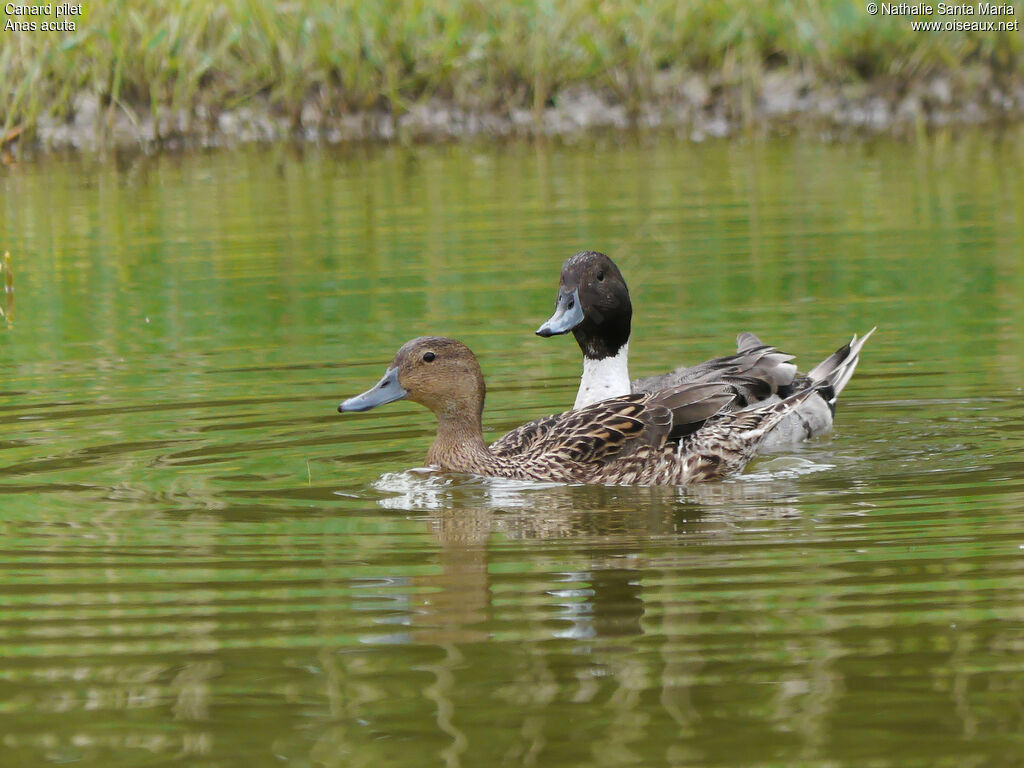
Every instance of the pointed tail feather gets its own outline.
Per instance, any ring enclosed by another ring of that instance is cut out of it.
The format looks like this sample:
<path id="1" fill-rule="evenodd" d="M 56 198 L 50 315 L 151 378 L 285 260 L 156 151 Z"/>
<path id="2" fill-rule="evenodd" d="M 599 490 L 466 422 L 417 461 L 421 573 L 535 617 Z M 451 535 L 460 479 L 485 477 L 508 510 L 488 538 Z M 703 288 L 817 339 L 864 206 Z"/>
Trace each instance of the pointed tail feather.
<path id="1" fill-rule="evenodd" d="M 859 354 L 863 345 L 878 327 L 874 327 L 861 338 L 855 334 L 850 342 L 842 346 L 808 373 L 808 377 L 817 385 L 827 385 L 831 392 L 822 387 L 822 395 L 831 408 L 835 408 L 836 400 L 852 376 L 859 361 Z"/>

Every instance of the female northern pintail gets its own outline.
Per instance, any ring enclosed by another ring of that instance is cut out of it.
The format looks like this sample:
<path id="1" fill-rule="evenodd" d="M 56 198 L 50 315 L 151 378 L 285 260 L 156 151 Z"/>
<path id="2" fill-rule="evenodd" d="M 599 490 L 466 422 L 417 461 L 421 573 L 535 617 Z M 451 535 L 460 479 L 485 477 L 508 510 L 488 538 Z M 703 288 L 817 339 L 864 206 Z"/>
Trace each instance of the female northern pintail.
<path id="1" fill-rule="evenodd" d="M 460 341 L 440 337 L 420 337 L 402 345 L 382 379 L 371 390 L 340 403 L 339 412 L 363 411 L 404 398 L 428 407 L 437 417 L 437 436 L 426 457 L 427 464 L 445 470 L 516 479 L 597 484 L 682 485 L 716 478 L 741 470 L 752 457 L 765 434 L 788 413 L 815 393 L 811 388 L 782 401 L 763 407 L 725 413 L 738 397 L 738 385 L 744 381 L 691 384 L 646 394 L 625 394 L 564 413 L 548 416 L 519 427 L 489 446 L 484 443 L 481 428 L 486 386 L 475 355 Z"/>
<path id="2" fill-rule="evenodd" d="M 584 355 L 583 373 L 574 408 L 582 408 L 605 398 L 655 391 L 685 384 L 727 382 L 735 384 L 739 393 L 732 406 L 741 408 L 773 402 L 813 386 L 818 393 L 777 423 L 761 447 L 772 450 L 830 432 L 833 424 L 836 400 L 857 367 L 861 347 L 875 329 L 844 345 L 805 375 L 798 374 L 791 356 L 761 342 L 753 333 L 740 333 L 737 338 L 737 353 L 631 382 L 628 371 L 628 347 L 631 330 L 632 307 L 626 282 L 616 264 L 604 253 L 589 251 L 575 254 L 563 264 L 554 315 L 537 330 L 537 335 L 548 337 L 572 331 Z M 733 381 L 742 376 L 743 382 Z"/>

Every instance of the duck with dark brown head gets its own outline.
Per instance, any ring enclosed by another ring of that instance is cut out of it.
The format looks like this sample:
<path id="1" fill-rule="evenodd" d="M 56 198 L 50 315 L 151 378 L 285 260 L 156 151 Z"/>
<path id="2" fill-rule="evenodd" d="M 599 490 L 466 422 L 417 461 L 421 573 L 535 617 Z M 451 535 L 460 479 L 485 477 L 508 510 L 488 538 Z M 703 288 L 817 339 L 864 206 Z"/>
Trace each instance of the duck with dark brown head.
<path id="1" fill-rule="evenodd" d="M 536 332 L 543 338 L 572 332 L 584 356 L 582 376 L 574 408 L 581 408 L 603 399 L 633 393 L 656 392 L 668 388 L 701 383 L 731 383 L 738 394 L 730 406 L 739 409 L 776 402 L 804 389 L 814 388 L 817 393 L 779 422 L 760 445 L 768 450 L 785 447 L 832 430 L 837 399 L 856 369 L 861 348 L 874 329 L 858 339 L 857 335 L 805 375 L 799 374 L 791 356 L 763 343 L 752 332 L 739 333 L 736 353 L 691 366 L 682 366 L 663 374 L 630 381 L 628 366 L 629 341 L 631 333 L 632 304 L 624 276 L 611 258 L 601 252 L 583 251 L 567 259 L 562 267 L 554 314 Z"/>

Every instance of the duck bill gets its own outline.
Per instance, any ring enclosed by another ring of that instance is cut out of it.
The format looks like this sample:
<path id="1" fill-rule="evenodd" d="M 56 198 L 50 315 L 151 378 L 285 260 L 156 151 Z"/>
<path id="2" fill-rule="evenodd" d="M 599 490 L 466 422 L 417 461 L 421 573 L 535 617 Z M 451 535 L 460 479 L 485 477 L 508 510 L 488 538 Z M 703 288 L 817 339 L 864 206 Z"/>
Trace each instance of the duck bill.
<path id="1" fill-rule="evenodd" d="M 366 411 L 378 406 L 404 399 L 408 393 L 398 382 L 398 368 L 389 368 L 381 380 L 368 391 L 343 401 L 338 407 L 338 412 L 359 412 Z"/>
<path id="2" fill-rule="evenodd" d="M 584 315 L 579 298 L 578 288 L 571 293 L 567 291 L 560 291 L 556 305 L 555 313 L 536 331 L 537 335 L 545 338 L 569 332 L 583 321 Z"/>

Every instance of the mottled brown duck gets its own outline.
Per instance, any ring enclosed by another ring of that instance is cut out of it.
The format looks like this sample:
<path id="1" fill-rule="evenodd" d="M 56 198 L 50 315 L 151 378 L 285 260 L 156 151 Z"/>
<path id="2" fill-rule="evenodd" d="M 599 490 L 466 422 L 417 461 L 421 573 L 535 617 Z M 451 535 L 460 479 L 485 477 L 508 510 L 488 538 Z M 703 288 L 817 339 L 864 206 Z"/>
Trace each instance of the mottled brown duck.
<path id="1" fill-rule="evenodd" d="M 602 252 L 584 251 L 567 259 L 562 267 L 554 314 L 535 332 L 543 338 L 572 332 L 584 356 L 582 377 L 574 408 L 581 408 L 604 399 L 634 393 L 653 392 L 687 384 L 726 382 L 739 378 L 737 397 L 730 406 L 739 409 L 778 401 L 810 387 L 818 393 L 778 422 L 761 444 L 761 450 L 777 450 L 832 431 L 837 398 L 851 378 L 858 363 L 860 350 L 875 328 L 859 339 L 857 335 L 805 375 L 799 374 L 792 356 L 764 343 L 748 331 L 737 335 L 737 353 L 690 366 L 682 366 L 666 373 L 630 381 L 628 366 L 629 341 L 631 333 L 632 305 L 626 282 L 614 261 Z"/>
<path id="2" fill-rule="evenodd" d="M 471 350 L 456 339 L 422 336 L 402 345 L 381 380 L 371 390 L 340 403 L 339 412 L 363 411 L 404 398 L 429 408 L 437 418 L 437 436 L 426 457 L 427 464 L 443 470 L 514 479 L 593 484 L 683 485 L 717 478 L 740 471 L 750 460 L 764 436 L 785 414 L 816 393 L 811 388 L 769 406 L 725 413 L 738 396 L 738 381 L 689 384 L 652 393 L 623 394 L 573 411 L 547 416 L 519 427 L 489 446 L 484 441 L 481 427 L 486 388 L 479 364 Z"/>

